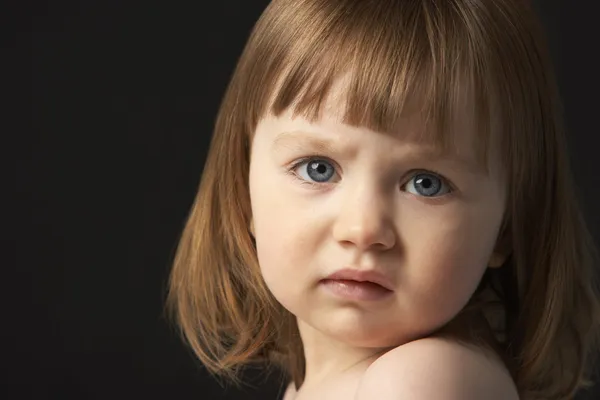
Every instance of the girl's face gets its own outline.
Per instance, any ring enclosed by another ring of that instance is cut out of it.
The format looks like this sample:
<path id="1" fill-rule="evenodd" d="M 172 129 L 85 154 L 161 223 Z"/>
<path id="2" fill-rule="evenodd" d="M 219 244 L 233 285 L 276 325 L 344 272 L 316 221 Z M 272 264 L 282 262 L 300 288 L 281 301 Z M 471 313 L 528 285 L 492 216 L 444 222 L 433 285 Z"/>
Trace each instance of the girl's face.
<path id="1" fill-rule="evenodd" d="M 265 282 L 277 300 L 303 323 L 332 338 L 356 347 L 385 347 L 396 346 L 429 334 L 451 320 L 470 299 L 487 267 L 494 248 L 504 211 L 504 186 L 497 176 L 498 164 L 492 165 L 490 174 L 476 164 L 471 142 L 476 133 L 465 123 L 455 127 L 458 155 L 441 155 L 431 151 L 431 147 L 406 140 L 421 128 L 417 119 L 403 121 L 394 136 L 349 126 L 339 122 L 339 105 L 330 101 L 323 118 L 313 125 L 301 117 L 293 119 L 289 111 L 278 118 L 270 116 L 259 121 L 252 146 L 249 184 L 258 259 Z M 328 275 L 344 268 L 378 271 L 387 280 L 391 290 L 372 293 L 365 298 L 342 295 L 323 282 Z"/>

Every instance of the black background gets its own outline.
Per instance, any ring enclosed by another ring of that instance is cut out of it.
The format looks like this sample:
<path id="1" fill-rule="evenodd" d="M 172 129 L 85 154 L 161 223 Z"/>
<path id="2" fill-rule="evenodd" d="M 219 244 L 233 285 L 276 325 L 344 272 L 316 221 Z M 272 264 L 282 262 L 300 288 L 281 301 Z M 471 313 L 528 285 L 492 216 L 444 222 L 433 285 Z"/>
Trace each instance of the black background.
<path id="1" fill-rule="evenodd" d="M 242 391 L 222 388 L 206 374 L 161 316 L 169 267 L 177 240 L 197 189 L 217 110 L 226 86 L 252 26 L 268 2 L 255 0 L 192 2 L 90 0 L 83 2 L 41 2 L 23 5 L 16 31 L 8 37 L 26 55 L 32 78 L 22 90 L 30 97 L 31 131 L 21 139 L 25 150 L 17 159 L 17 195 L 19 204 L 14 233 L 16 269 L 13 277 L 2 282 L 4 303 L 2 387 L 0 397 L 8 399 L 110 399 L 155 398 L 190 399 L 276 399 L 278 388 L 275 381 L 252 380 L 257 387 Z M 576 178 L 593 234 L 600 239 L 600 178 L 596 144 L 600 62 L 596 56 L 598 32 L 594 2 L 537 1 L 536 5 L 547 30 L 565 104 Z M 600 398 L 598 387 L 595 394 L 585 398 Z"/>

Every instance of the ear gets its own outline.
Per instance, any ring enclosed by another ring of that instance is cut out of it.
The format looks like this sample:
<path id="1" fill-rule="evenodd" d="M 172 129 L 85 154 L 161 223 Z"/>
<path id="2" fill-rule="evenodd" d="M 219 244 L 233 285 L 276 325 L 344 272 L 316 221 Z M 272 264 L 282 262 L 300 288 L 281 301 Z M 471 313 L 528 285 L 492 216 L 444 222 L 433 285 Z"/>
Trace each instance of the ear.
<path id="1" fill-rule="evenodd" d="M 508 255 L 497 252 L 493 252 L 488 262 L 488 267 L 491 268 L 498 268 L 502 266 L 506 260 L 508 256 Z"/>
<path id="2" fill-rule="evenodd" d="M 510 244 L 509 235 L 504 235 L 498 240 L 495 248 L 493 253 L 492 253 L 488 262 L 488 268 L 498 268 L 502 266 L 506 261 L 511 252 L 511 248 Z"/>
<path id="3" fill-rule="evenodd" d="M 253 238 L 254 236 L 255 238 L 254 226 L 253 217 L 251 217 L 249 225 L 249 231 Z"/>

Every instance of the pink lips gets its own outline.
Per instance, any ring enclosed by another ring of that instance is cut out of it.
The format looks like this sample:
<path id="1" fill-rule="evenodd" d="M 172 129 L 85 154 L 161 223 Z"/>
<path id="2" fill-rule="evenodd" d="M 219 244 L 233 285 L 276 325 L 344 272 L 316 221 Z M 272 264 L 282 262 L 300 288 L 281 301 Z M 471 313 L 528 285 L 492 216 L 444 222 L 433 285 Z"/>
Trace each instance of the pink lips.
<path id="1" fill-rule="evenodd" d="M 347 268 L 337 271 L 324 279 L 333 280 L 344 280 L 360 282 L 370 282 L 378 285 L 388 290 L 393 291 L 394 287 L 391 281 L 384 275 L 374 270 L 360 270 Z"/>
<path id="2" fill-rule="evenodd" d="M 393 292 L 393 285 L 390 280 L 382 274 L 372 270 L 364 271 L 353 269 L 343 269 L 330 275 L 321 282 L 323 287 L 330 293 L 334 295 L 348 300 L 359 301 L 376 301 L 385 299 L 390 297 Z"/>

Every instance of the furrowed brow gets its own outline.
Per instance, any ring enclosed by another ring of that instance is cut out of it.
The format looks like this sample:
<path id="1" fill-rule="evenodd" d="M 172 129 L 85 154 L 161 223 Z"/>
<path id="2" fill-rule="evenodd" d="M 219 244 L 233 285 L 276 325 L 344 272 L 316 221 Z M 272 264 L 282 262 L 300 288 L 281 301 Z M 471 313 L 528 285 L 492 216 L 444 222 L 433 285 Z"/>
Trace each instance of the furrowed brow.
<path id="1" fill-rule="evenodd" d="M 286 131 L 278 134 L 275 138 L 272 145 L 273 149 L 284 148 L 294 151 L 297 150 L 307 150 L 314 151 L 318 153 L 333 154 L 348 153 L 352 151 L 346 146 L 341 146 L 333 140 L 322 137 L 315 137 L 313 133 L 302 131 Z M 418 162 L 424 160 L 430 160 L 434 162 L 442 162 L 448 164 L 454 169 L 466 172 L 473 175 L 486 176 L 487 174 L 485 168 L 474 160 L 455 153 L 446 152 L 432 147 L 422 146 L 415 146 L 404 159 L 411 161 Z"/>
<path id="2" fill-rule="evenodd" d="M 317 138 L 307 132 L 297 131 L 291 131 L 287 132 L 282 132 L 277 135 L 273 142 L 273 149 L 283 147 L 294 150 L 297 149 L 302 149 L 311 148 L 309 149 L 325 153 L 333 152 L 338 146 L 335 145 L 334 141 L 326 138 Z"/>

